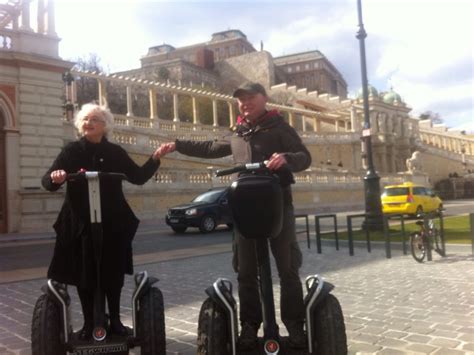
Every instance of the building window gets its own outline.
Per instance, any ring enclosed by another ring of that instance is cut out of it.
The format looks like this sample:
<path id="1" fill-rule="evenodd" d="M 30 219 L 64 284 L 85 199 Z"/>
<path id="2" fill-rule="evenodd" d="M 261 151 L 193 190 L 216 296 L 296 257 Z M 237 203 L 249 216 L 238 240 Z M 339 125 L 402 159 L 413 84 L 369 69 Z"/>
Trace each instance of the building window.
<path id="1" fill-rule="evenodd" d="M 233 56 L 235 55 L 235 47 L 234 46 L 230 46 L 230 55 Z"/>
<path id="2" fill-rule="evenodd" d="M 296 65 L 295 70 L 295 71 L 299 72 L 297 71 L 300 71 L 300 65 Z"/>
<path id="3" fill-rule="evenodd" d="M 287 67 L 287 72 L 290 73 L 292 72 L 292 67 Z"/>
<path id="4" fill-rule="evenodd" d="M 305 70 L 309 70 L 310 69 L 310 65 L 311 64 L 307 63 L 305 65 Z"/>

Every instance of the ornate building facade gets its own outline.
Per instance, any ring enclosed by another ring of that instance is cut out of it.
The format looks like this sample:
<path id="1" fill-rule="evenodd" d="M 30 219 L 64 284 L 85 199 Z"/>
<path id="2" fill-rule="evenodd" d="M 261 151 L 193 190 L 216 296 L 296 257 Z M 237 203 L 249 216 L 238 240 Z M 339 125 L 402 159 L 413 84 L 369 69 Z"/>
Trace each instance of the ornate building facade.
<path id="1" fill-rule="evenodd" d="M 255 63 L 250 59 L 255 58 L 255 49 L 243 32 L 237 29 L 233 29 L 212 34 L 211 40 L 207 42 L 176 48 L 169 44 L 163 44 L 149 48 L 148 53 L 140 59 L 141 63 L 141 68 L 121 72 L 115 74 L 158 80 L 170 80 L 176 83 L 188 85 L 192 83 L 215 88 L 228 93 L 235 83 L 235 77 L 240 76 L 242 80 L 263 81 L 269 87 L 276 84 L 286 83 L 318 92 L 322 94 L 326 93 L 347 98 L 347 84 L 341 74 L 333 64 L 320 51 L 313 51 L 288 55 L 274 58 L 268 51 L 264 54 L 268 58 L 267 62 L 260 63 L 256 66 L 261 69 L 265 68 L 264 72 L 268 72 L 264 79 L 261 73 L 251 74 L 255 71 Z M 260 52 L 265 52 L 261 46 Z M 230 79 L 233 85 L 228 85 Z"/>
<path id="2" fill-rule="evenodd" d="M 35 231 L 50 230 L 64 197 L 63 188 L 54 194 L 41 189 L 40 179 L 66 142 L 76 139 L 69 110 L 75 106 L 63 106 L 66 99 L 74 104 L 77 78 L 87 78 L 96 82 L 98 90 L 97 102 L 107 104 L 111 86 L 123 88 L 125 112 L 114 112 L 115 127 L 112 139 L 123 146 L 136 161 L 143 162 L 159 144 L 177 139 L 207 140 L 231 134 L 237 111 L 235 100 L 222 89 L 209 90 L 188 85 L 183 81 L 180 85 L 148 75 L 107 74 L 76 71 L 64 83 L 62 74 L 74 65 L 58 57 L 58 38 L 54 31 L 54 9 L 51 2 L 38 0 L 34 2 L 11 1 L 10 5 L 0 8 L 0 137 L 0 232 Z M 265 84 L 273 101 L 269 106 L 280 111 L 291 126 L 297 130 L 312 155 L 313 163 L 309 170 L 297 174 L 294 195 L 296 209 L 314 213 L 323 210 L 362 208 L 364 201 L 363 184 L 365 153 L 361 140 L 363 121 L 362 101 L 358 98 L 350 99 L 297 86 L 292 83 L 277 83 L 278 66 L 269 52 L 252 51 L 214 62 L 214 70 L 206 72 L 218 79 L 231 71 L 237 75 L 225 77 L 233 85 L 246 80 L 258 80 Z M 417 178 L 427 185 L 448 176 L 448 172 L 474 169 L 474 139 L 440 129 L 410 116 L 410 109 L 398 94 L 392 92 L 380 94 L 370 88 L 369 106 L 375 165 L 381 176 L 381 184 L 396 183 Z M 125 185 L 127 199 L 141 219 L 162 218 L 168 206 L 189 200 L 191 196 L 211 187 L 229 184 L 228 178 L 213 178 L 213 169 L 233 164 L 229 158 L 205 161 L 174 153 L 166 157 L 154 179 L 141 186 Z M 421 152 L 424 175 L 415 176 L 406 172 L 405 162 L 415 150 Z M 147 114 L 136 116 L 132 98 L 142 95 L 142 102 L 148 107 Z M 160 115 L 161 95 L 172 98 L 172 109 L 169 115 Z M 38 6 L 38 29 L 32 29 L 28 20 L 31 6 Z M 210 105 L 211 125 L 204 122 L 199 103 L 205 101 Z M 235 70 L 249 64 L 253 67 L 247 72 Z M 193 68 L 202 68 L 196 63 L 186 62 Z M 183 121 L 184 113 L 192 119 Z"/>

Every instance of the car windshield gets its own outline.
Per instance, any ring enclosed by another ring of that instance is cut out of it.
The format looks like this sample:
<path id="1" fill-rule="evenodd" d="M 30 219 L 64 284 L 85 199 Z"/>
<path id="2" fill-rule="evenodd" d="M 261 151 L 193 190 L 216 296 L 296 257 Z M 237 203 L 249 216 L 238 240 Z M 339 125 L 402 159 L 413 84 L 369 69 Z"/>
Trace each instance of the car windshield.
<path id="1" fill-rule="evenodd" d="M 219 197 L 222 193 L 222 190 L 212 190 L 214 191 L 209 191 L 195 197 L 192 202 L 215 202 Z"/>
<path id="2" fill-rule="evenodd" d="M 396 188 L 386 188 L 384 191 L 383 195 L 386 196 L 395 196 L 408 195 L 409 191 L 409 189 L 407 188 L 398 187 Z"/>

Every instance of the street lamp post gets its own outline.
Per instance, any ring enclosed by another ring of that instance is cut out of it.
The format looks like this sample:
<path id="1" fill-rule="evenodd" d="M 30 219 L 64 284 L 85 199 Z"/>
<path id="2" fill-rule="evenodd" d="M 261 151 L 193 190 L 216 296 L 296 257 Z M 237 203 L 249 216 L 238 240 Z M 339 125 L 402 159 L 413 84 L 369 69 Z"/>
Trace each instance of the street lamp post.
<path id="1" fill-rule="evenodd" d="M 66 94 L 65 101 L 63 106 L 65 114 L 66 120 L 68 121 L 72 121 L 74 114 L 74 107 L 72 89 L 72 82 L 74 81 L 74 77 L 68 70 L 67 72 L 63 74 L 63 81 L 65 82 L 66 88 Z"/>
<path id="2" fill-rule="evenodd" d="M 381 201 L 380 187 L 379 183 L 380 177 L 378 176 L 373 163 L 371 136 L 368 99 L 368 86 L 365 51 L 365 39 L 367 35 L 363 25 L 361 0 L 357 0 L 358 10 L 359 31 L 357 33 L 356 37 L 359 41 L 361 64 L 362 86 L 364 117 L 364 125 L 362 139 L 365 146 L 365 150 L 367 165 L 367 171 L 364 180 L 365 204 L 365 209 L 367 216 L 363 228 L 374 230 L 383 230 L 383 221 Z"/>

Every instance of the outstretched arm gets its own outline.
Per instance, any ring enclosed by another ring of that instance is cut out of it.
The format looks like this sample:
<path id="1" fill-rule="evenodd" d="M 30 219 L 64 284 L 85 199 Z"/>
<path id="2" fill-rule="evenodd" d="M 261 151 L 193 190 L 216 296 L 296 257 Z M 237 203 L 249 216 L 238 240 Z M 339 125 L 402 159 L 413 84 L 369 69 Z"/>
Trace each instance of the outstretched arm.
<path id="1" fill-rule="evenodd" d="M 193 141 L 176 140 L 175 142 L 165 143 L 160 146 L 162 156 L 177 150 L 180 153 L 185 155 L 209 159 L 218 158 L 224 157 L 232 154 L 231 147 L 229 142 L 224 140 L 206 141 L 201 142 Z"/>

